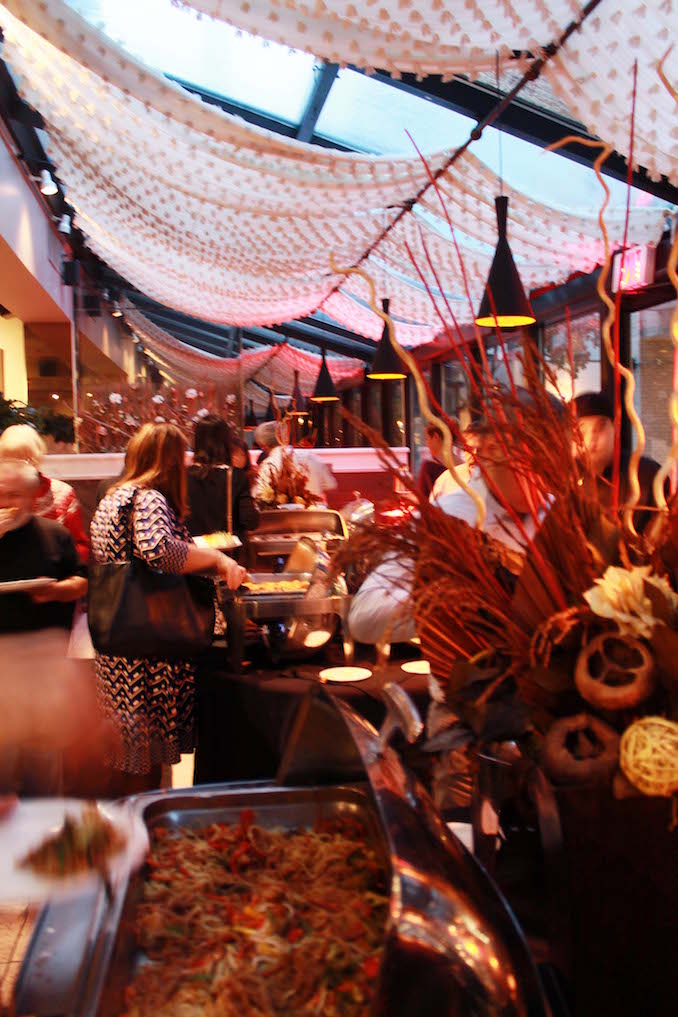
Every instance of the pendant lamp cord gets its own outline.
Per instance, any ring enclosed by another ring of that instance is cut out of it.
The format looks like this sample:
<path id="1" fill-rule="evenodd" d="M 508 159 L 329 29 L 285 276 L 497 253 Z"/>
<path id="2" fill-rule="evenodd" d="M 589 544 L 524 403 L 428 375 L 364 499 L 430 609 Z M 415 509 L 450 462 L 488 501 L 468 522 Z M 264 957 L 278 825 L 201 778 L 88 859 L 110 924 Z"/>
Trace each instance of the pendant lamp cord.
<path id="1" fill-rule="evenodd" d="M 498 138 L 499 173 L 499 190 L 500 196 L 503 196 L 503 165 L 502 130 L 497 130 Z M 500 94 L 499 56 L 498 50 L 497 49 L 495 59 L 495 67 L 496 89 L 498 94 Z"/>
<path id="2" fill-rule="evenodd" d="M 473 142 L 480 138 L 484 129 L 492 124 L 507 108 L 529 82 L 536 80 L 547 63 L 559 52 L 569 39 L 581 26 L 600 4 L 602 0 L 588 0 L 577 19 L 571 21 L 556 41 L 547 45 L 542 51 L 542 55 L 532 62 L 515 86 L 488 113 L 483 119 L 478 121 L 465 142 L 455 150 L 452 154 L 427 181 L 413 197 L 404 202 L 394 219 L 382 231 L 351 267 L 355 268 L 364 263 L 402 218 L 410 212 L 423 196 L 448 169 L 460 158 Z M 339 290 L 346 276 L 345 275 L 320 302 L 314 310 L 320 309 L 327 299 Z"/>

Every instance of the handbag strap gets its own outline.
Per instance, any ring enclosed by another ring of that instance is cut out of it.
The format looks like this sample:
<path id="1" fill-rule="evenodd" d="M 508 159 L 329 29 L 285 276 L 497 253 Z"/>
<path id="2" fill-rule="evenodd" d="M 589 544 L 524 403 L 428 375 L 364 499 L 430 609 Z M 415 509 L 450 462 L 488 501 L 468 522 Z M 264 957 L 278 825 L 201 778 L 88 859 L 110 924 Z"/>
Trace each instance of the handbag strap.
<path id="1" fill-rule="evenodd" d="M 232 534 L 233 532 L 233 494 L 232 490 L 233 486 L 233 467 L 228 464 L 226 468 L 227 472 L 227 533 Z"/>
<path id="2" fill-rule="evenodd" d="M 128 553 L 128 559 L 129 563 L 133 563 L 134 559 L 134 513 L 136 496 L 140 489 L 138 486 L 134 488 L 132 498 L 128 504 L 126 516 L 127 543 Z"/>

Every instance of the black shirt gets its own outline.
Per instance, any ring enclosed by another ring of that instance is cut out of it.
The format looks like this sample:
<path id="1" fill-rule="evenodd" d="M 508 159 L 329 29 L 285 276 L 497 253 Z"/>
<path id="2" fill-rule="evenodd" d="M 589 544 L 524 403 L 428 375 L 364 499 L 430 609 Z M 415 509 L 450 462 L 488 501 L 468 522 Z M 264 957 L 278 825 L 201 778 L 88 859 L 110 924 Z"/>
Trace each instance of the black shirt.
<path id="1" fill-rule="evenodd" d="M 441 463 L 436 460 L 426 460 L 421 465 L 417 478 L 417 485 L 420 491 L 425 498 L 429 498 L 432 489 L 437 478 L 445 471 L 446 467 Z"/>
<path id="2" fill-rule="evenodd" d="M 187 525 L 192 535 L 200 535 L 227 530 L 227 468 L 213 467 L 206 471 L 198 466 L 191 466 L 188 471 L 188 488 L 189 512 Z M 232 498 L 233 532 L 242 538 L 246 531 L 254 529 L 258 522 L 259 515 L 250 492 L 249 479 L 245 471 L 232 467 Z"/>
<path id="3" fill-rule="evenodd" d="M 41 577 L 49 577 L 57 580 L 86 575 L 86 566 L 81 562 L 70 533 L 60 523 L 40 517 L 32 516 L 27 523 L 0 536 L 0 582 Z M 56 602 L 35 604 L 27 593 L 0 594 L 0 633 L 34 630 L 52 627 L 70 628 L 75 604 Z"/>
<path id="4" fill-rule="evenodd" d="M 660 464 L 648 457 L 642 456 L 639 461 L 638 470 L 640 493 L 638 505 L 645 508 L 634 511 L 633 519 L 635 528 L 641 534 L 656 513 L 650 510 L 656 506 L 653 489 L 653 482 L 656 474 L 660 468 Z M 627 450 L 622 450 L 620 460 L 619 507 L 623 506 L 630 496 L 628 473 L 630 454 Z M 613 466 L 610 464 L 598 479 L 598 490 L 600 499 L 602 503 L 609 506 L 612 494 Z M 669 485 L 665 483 L 665 495 L 669 496 Z"/>

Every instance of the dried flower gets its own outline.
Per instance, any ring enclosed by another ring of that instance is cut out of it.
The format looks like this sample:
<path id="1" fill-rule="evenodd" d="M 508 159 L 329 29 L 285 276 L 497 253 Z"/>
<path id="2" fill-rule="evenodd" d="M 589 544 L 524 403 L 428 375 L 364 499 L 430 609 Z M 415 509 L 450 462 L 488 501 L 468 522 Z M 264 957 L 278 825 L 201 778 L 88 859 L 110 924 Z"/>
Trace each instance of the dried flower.
<path id="1" fill-rule="evenodd" d="M 123 399 L 122 394 L 113 392 L 109 394 L 109 403 L 118 405 L 122 403 Z"/>
<path id="2" fill-rule="evenodd" d="M 161 394 L 157 394 L 152 397 L 152 402 L 156 404 L 160 404 L 164 403 L 164 398 Z"/>
<path id="3" fill-rule="evenodd" d="M 627 569 L 621 567 L 609 566 L 602 577 L 595 580 L 595 585 L 584 593 L 584 597 L 593 612 L 599 616 L 612 619 L 617 625 L 621 633 L 643 638 L 651 638 L 653 627 L 660 621 L 653 614 L 652 603 L 645 591 L 645 583 L 650 582 L 668 596 L 674 596 L 666 581 L 651 575 L 651 566 L 638 566 Z"/>
<path id="4" fill-rule="evenodd" d="M 196 388 L 188 388 L 185 393 L 185 397 L 188 399 L 193 399 L 197 398 L 198 394 Z"/>

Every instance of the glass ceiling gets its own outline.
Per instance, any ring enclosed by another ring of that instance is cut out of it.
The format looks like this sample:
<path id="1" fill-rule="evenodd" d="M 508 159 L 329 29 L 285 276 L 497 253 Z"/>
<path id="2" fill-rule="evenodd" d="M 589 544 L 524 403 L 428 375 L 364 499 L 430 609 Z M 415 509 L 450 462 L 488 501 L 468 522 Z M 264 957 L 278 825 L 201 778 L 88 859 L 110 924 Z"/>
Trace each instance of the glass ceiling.
<path id="1" fill-rule="evenodd" d="M 192 10 L 175 6 L 168 0 L 67 0 L 70 6 L 141 61 L 159 71 L 178 77 L 246 108 L 293 126 L 300 123 L 312 92 L 317 61 L 311 55 L 251 36 L 222 22 L 197 16 Z M 387 155 L 408 155 L 414 152 L 407 130 L 424 153 L 454 148 L 466 140 L 475 122 L 432 101 L 348 69 L 341 69 L 333 84 L 315 128 L 316 135 L 347 148 Z M 565 212 L 597 213 L 601 201 L 600 187 L 591 169 L 494 128 L 488 128 L 470 150 L 497 174 L 502 169 L 507 184 L 537 200 Z M 612 206 L 626 204 L 626 184 L 607 177 Z M 667 204 L 636 188 L 632 189 L 632 205 Z"/>

